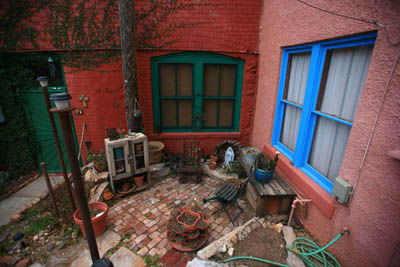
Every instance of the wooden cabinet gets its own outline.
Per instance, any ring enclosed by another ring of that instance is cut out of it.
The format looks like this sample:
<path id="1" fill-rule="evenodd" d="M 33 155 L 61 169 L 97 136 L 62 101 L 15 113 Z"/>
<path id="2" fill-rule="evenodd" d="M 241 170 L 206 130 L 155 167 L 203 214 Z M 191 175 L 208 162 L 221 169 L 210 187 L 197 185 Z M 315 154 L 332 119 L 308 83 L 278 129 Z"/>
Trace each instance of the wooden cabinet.
<path id="1" fill-rule="evenodd" d="M 141 133 L 137 133 L 133 136 L 129 136 L 116 140 L 105 139 L 105 145 L 108 168 L 109 169 L 111 186 L 114 193 L 116 192 L 115 188 L 119 182 L 126 181 L 133 182 L 133 175 L 144 175 L 145 179 L 143 184 L 137 186 L 135 191 L 145 189 L 150 185 L 148 144 L 147 137 Z"/>

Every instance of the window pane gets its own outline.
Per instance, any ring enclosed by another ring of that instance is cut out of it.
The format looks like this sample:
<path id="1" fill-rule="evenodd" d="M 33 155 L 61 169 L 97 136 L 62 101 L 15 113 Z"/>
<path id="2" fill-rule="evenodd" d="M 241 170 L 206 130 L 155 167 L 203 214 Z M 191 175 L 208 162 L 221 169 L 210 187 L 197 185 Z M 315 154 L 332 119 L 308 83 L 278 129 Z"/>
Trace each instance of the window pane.
<path id="1" fill-rule="evenodd" d="M 292 54 L 289 57 L 285 85 L 284 99 L 298 104 L 303 105 L 306 86 L 309 69 L 311 55 L 311 52 Z"/>
<path id="2" fill-rule="evenodd" d="M 232 127 L 233 119 L 233 111 L 234 101 L 232 100 L 220 100 L 219 107 L 219 119 L 218 126 L 223 127 Z"/>
<path id="3" fill-rule="evenodd" d="M 219 70 L 219 65 L 209 64 L 204 64 L 203 68 L 204 68 L 204 78 L 203 84 L 204 90 L 203 95 L 206 96 L 218 96 L 218 90 Z"/>
<path id="4" fill-rule="evenodd" d="M 190 100 L 180 100 L 178 101 L 179 117 L 178 126 L 183 127 L 191 127 L 192 125 L 192 101 Z"/>
<path id="5" fill-rule="evenodd" d="M 174 100 L 161 100 L 161 125 L 164 127 L 176 127 L 176 101 Z"/>
<path id="6" fill-rule="evenodd" d="M 365 46 L 363 47 L 347 48 L 331 50 L 327 53 L 324 70 L 322 78 L 319 97 L 318 99 L 317 110 L 349 121 L 353 121 L 364 82 L 368 69 L 372 53 L 372 46 Z"/>
<path id="7" fill-rule="evenodd" d="M 235 89 L 236 65 L 221 65 L 220 84 L 220 96 L 234 96 L 235 94 Z"/>
<path id="8" fill-rule="evenodd" d="M 173 64 L 159 64 L 159 78 L 160 96 L 175 96 L 175 65 Z"/>
<path id="9" fill-rule="evenodd" d="M 193 65 L 191 64 L 177 64 L 177 74 L 178 92 L 178 96 L 191 96 L 192 94 L 192 87 L 193 69 Z"/>
<path id="10" fill-rule="evenodd" d="M 216 127 L 217 125 L 217 101 L 215 100 L 204 100 L 203 103 L 203 115 L 204 119 L 203 124 L 204 127 Z"/>
<path id="11" fill-rule="evenodd" d="M 318 117 L 315 130 L 309 159 L 309 164 L 318 171 L 332 181 L 338 176 L 341 164 L 345 151 L 349 135 L 350 135 L 351 127 L 323 117 Z"/>
<path id="12" fill-rule="evenodd" d="M 280 141 L 282 143 L 292 151 L 294 152 L 296 144 L 297 136 L 300 122 L 301 114 L 301 109 L 298 108 L 290 105 L 287 105 L 286 103 L 285 107 L 283 119 L 281 132 Z"/>

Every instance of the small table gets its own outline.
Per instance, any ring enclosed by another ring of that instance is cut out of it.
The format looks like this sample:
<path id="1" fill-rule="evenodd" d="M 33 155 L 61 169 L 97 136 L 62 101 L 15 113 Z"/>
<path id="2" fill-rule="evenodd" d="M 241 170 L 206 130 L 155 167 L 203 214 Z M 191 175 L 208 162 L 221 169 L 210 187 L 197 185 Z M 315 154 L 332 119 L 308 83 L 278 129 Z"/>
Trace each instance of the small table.
<path id="1" fill-rule="evenodd" d="M 256 180 L 253 174 L 250 175 L 250 181 L 247 187 L 247 195 L 250 203 L 256 211 L 256 216 L 261 217 L 265 216 L 268 212 L 274 214 L 283 214 L 289 212 L 290 206 L 296 195 L 296 194 L 284 180 L 275 171 L 272 179 L 270 182 L 263 185 Z"/>

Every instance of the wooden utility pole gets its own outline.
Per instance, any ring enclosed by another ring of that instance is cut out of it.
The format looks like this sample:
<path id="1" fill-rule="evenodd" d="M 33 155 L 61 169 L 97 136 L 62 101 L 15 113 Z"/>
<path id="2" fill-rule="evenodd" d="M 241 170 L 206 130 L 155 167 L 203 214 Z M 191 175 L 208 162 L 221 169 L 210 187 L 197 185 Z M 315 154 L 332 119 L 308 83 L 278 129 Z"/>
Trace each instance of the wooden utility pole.
<path id="1" fill-rule="evenodd" d="M 125 99 L 127 124 L 128 130 L 135 132 L 140 132 L 141 130 L 139 117 L 135 116 L 134 112 L 135 108 L 135 100 L 138 96 L 137 66 L 136 65 L 136 47 L 135 30 L 134 7 L 134 0 L 119 0 L 120 26 L 120 37 L 122 57 L 122 65 L 124 84 Z"/>

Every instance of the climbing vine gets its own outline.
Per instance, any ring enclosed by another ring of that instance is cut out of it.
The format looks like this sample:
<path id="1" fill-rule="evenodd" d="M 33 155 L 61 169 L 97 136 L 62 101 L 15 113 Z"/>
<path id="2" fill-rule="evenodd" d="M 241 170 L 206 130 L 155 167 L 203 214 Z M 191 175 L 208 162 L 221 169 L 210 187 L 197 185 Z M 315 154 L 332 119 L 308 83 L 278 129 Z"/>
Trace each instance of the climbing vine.
<path id="1" fill-rule="evenodd" d="M 93 69 L 102 64 L 119 61 L 121 56 L 120 49 L 119 20 L 118 1 L 112 0 L 55 0 L 51 1 L 39 0 L 30 1 L 20 0 L 7 0 L 5 11 L 0 20 L 0 38 L 5 41 L 1 46 L 1 50 L 11 52 L 22 49 L 27 44 L 39 49 L 38 43 L 48 43 L 61 54 L 62 64 L 80 69 Z M 172 15 L 183 9 L 189 9 L 199 6 L 206 6 L 211 4 L 198 2 L 186 2 L 178 0 L 151 0 L 136 8 L 135 13 L 136 35 L 136 48 L 160 48 L 178 41 L 173 36 L 173 32 L 180 28 L 191 26 L 199 23 L 176 21 L 167 19 Z M 44 25 L 35 21 L 37 20 L 45 21 Z"/>
<path id="2" fill-rule="evenodd" d="M 6 180 L 16 178 L 35 166 L 36 160 L 36 153 L 38 146 L 24 108 L 23 91 L 37 86 L 36 75 L 32 70 L 32 66 L 47 62 L 48 53 L 19 53 L 26 48 L 43 49 L 40 44 L 45 44 L 57 53 L 63 65 L 73 67 L 79 70 L 94 70 L 100 65 L 119 61 L 121 57 L 120 46 L 118 0 L 54 0 L 50 1 L 42 0 L 6 0 L 1 3 L 0 23 L 0 106 L 3 111 L 6 121 L 0 124 L 0 184 Z M 169 16 L 175 14 L 180 10 L 209 5 L 200 1 L 192 2 L 177 0 L 151 0 L 145 2 L 135 10 L 136 38 L 136 48 L 160 48 L 176 41 L 173 37 L 173 32 L 180 28 L 190 26 L 196 23 L 170 21 Z"/>

